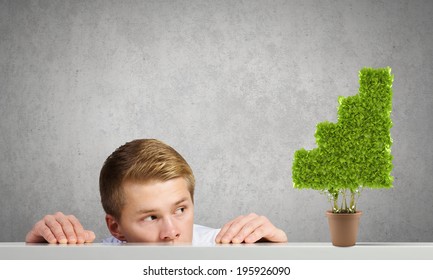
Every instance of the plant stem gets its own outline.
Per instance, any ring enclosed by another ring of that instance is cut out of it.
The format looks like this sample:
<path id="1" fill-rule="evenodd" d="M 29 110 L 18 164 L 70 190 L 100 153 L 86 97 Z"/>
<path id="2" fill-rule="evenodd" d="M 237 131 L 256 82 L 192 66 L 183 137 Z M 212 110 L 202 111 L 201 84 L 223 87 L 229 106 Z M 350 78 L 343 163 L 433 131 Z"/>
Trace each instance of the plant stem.
<path id="1" fill-rule="evenodd" d="M 356 192 L 352 190 L 351 191 L 351 196 L 350 207 L 350 211 L 354 213 L 356 212 L 356 205 L 355 198 Z"/>
<path id="2" fill-rule="evenodd" d="M 343 198 L 342 205 L 343 203 L 342 210 L 343 210 L 342 212 L 346 213 L 348 212 L 347 209 L 346 193 L 346 192 L 345 188 L 343 191 Z"/>
<path id="3" fill-rule="evenodd" d="M 340 212 L 337 210 L 339 209 L 338 206 L 338 192 L 337 192 L 333 194 L 333 201 L 334 205 L 333 208 L 333 213 L 336 213 Z"/>

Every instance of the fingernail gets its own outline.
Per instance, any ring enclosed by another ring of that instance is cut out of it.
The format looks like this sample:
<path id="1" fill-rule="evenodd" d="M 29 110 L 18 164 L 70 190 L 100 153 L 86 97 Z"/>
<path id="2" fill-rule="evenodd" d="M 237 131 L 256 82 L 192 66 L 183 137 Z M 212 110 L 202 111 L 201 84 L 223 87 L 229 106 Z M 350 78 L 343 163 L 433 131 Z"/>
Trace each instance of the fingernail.
<path id="1" fill-rule="evenodd" d="M 68 242 L 66 238 L 63 238 L 58 241 L 60 244 L 67 244 L 67 242 Z"/>
<path id="2" fill-rule="evenodd" d="M 94 233 L 92 232 L 85 232 L 85 241 L 89 241 L 93 239 L 94 237 Z"/>

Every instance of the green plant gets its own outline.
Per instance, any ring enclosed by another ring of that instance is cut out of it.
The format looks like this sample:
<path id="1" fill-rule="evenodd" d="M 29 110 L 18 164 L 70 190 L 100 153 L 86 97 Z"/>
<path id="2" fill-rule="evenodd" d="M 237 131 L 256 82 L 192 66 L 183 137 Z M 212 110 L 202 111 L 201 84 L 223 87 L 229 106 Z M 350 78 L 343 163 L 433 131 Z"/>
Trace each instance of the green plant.
<path id="1" fill-rule="evenodd" d="M 362 187 L 377 188 L 388 188 L 392 187 L 393 178 L 391 172 L 393 168 L 391 150 L 392 141 L 390 133 L 392 122 L 390 115 L 392 108 L 392 87 L 393 77 L 390 67 L 376 69 L 368 68 L 361 69 L 359 73 L 359 81 L 360 85 L 358 95 L 338 98 L 338 123 L 323 122 L 318 124 L 315 135 L 316 141 L 318 147 L 309 151 L 302 149 L 295 151 L 292 169 L 292 180 L 295 188 L 309 188 L 321 191 L 328 195 L 334 213 L 356 213 L 356 202 Z M 350 194 L 350 202 L 347 204 L 347 199 Z"/>

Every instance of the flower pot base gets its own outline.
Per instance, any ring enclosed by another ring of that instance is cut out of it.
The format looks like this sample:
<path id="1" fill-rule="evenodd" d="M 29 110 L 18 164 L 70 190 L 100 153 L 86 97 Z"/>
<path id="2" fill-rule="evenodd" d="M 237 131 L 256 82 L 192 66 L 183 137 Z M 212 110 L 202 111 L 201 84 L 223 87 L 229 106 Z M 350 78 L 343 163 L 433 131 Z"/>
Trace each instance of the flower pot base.
<path id="1" fill-rule="evenodd" d="M 327 211 L 326 216 L 327 214 L 332 243 L 335 246 L 343 247 L 354 246 L 356 243 L 358 231 L 359 223 L 360 216 L 362 215 L 362 210 L 352 214 L 331 213 L 331 211 Z"/>

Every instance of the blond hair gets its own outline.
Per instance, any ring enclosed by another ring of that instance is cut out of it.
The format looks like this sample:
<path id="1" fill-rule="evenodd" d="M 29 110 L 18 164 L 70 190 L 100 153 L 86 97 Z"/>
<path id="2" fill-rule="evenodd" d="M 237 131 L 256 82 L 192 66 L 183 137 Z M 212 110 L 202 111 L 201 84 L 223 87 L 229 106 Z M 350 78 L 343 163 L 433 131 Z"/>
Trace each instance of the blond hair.
<path id="1" fill-rule="evenodd" d="M 191 198 L 193 200 L 195 181 L 191 168 L 183 157 L 174 149 L 161 141 L 154 139 L 138 139 L 127 143 L 115 150 L 106 160 L 100 172 L 99 185 L 100 189 L 101 201 L 104 211 L 117 219 L 120 219 L 122 210 L 125 204 L 125 199 L 122 184 L 127 181 L 146 183 L 154 180 L 163 182 L 180 177 L 185 179 L 187 183 Z"/>

